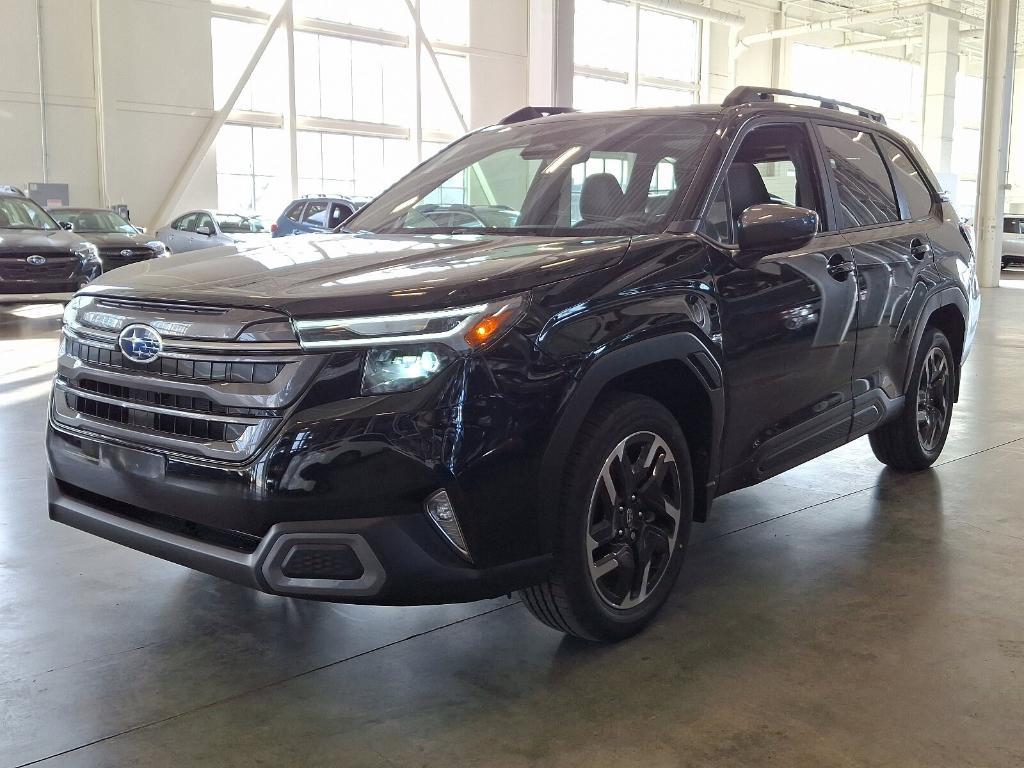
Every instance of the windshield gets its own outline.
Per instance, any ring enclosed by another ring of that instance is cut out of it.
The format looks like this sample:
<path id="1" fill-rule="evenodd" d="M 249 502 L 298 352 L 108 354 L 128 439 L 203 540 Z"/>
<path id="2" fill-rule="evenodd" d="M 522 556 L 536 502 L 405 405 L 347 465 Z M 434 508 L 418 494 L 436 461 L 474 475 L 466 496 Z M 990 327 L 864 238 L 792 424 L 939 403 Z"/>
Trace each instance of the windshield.
<path id="1" fill-rule="evenodd" d="M 57 225 L 54 221 L 40 206 L 30 199 L 24 198 L 0 197 L 0 229 L 33 230 L 43 230 L 48 231 L 58 229 Z"/>
<path id="2" fill-rule="evenodd" d="M 663 230 L 692 178 L 714 127 L 714 117 L 697 115 L 673 116 L 632 115 L 617 117 L 541 121 L 529 124 L 492 127 L 468 136 L 441 152 L 366 206 L 345 225 L 348 230 L 379 232 L 441 233 L 492 231 L 502 234 L 605 235 L 650 233 Z"/>
<path id="3" fill-rule="evenodd" d="M 248 217 L 239 215 L 227 214 L 217 215 L 217 223 L 222 233 L 229 234 L 244 234 L 265 233 L 265 228 L 261 220 L 256 217 Z"/>
<path id="4" fill-rule="evenodd" d="M 109 211 L 86 211 L 65 210 L 53 212 L 59 220 L 72 223 L 76 232 L 85 233 L 103 233 L 138 234 L 136 228 L 116 213 Z"/>

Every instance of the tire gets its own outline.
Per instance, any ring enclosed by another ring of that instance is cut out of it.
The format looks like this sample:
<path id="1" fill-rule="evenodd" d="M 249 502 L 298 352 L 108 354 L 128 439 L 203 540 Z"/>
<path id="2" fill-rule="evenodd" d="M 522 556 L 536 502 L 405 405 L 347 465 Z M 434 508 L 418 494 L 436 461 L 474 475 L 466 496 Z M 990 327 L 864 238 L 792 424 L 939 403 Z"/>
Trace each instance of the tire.
<path id="1" fill-rule="evenodd" d="M 921 471 L 931 466 L 940 455 L 946 440 L 952 416 L 954 395 L 956 391 L 958 370 L 947 338 L 939 329 L 931 327 L 926 329 L 914 361 L 904 407 L 898 418 L 870 433 L 869 440 L 876 458 L 893 469 L 906 472 Z M 925 384 L 923 378 L 927 365 L 932 385 Z M 941 367 L 943 372 L 940 380 L 934 372 Z"/>
<path id="2" fill-rule="evenodd" d="M 555 534 L 553 571 L 547 582 L 519 591 L 527 608 L 538 620 L 561 632 L 592 642 L 619 641 L 635 634 L 646 626 L 665 602 L 679 575 L 692 525 L 693 497 L 692 467 L 686 439 L 676 419 L 663 405 L 648 397 L 622 393 L 609 396 L 595 406 L 580 429 L 567 462 L 558 507 L 561 516 Z"/>

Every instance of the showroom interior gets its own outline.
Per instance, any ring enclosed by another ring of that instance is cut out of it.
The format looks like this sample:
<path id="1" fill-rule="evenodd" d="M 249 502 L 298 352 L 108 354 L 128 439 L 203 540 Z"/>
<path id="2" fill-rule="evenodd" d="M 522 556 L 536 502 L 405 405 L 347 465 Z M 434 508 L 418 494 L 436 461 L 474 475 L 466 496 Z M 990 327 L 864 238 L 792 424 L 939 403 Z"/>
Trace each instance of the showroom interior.
<path id="1" fill-rule="evenodd" d="M 152 249 L 154 260 L 197 264 L 208 244 L 267 260 L 295 258 L 302 239 L 352 237 L 340 222 L 472 130 L 500 131 L 502 121 L 527 106 L 596 112 L 722 103 L 738 85 L 786 90 L 861 107 L 917 146 L 978 260 L 961 277 L 980 286 L 981 312 L 942 454 L 929 470 L 902 473 L 879 464 L 866 437 L 716 500 L 706 522 L 694 522 L 681 575 L 657 617 L 637 636 L 612 645 L 582 642 L 534 621 L 519 593 L 438 605 L 362 605 L 266 594 L 50 520 L 46 439 L 58 355 L 69 354 L 61 327 L 67 299 L 3 300 L 0 313 L 0 766 L 510 766 L 1020 766 L 1024 763 L 1024 486 L 1024 424 L 1016 391 L 1024 368 L 1024 170 L 1024 43 L 1015 0 L 0 0 L 0 184 L 52 211 L 54 236 L 88 236 L 88 225 L 64 226 L 74 211 L 115 211 L 137 242 L 113 250 Z M 458 211 L 484 182 L 466 173 L 439 185 L 429 213 Z M 150 301 L 175 303 L 185 273 L 171 270 L 152 280 Z M 0 263 L 13 236 L 0 219 Z M 270 277 L 258 290 L 295 291 Z M 602 176 L 628 172 L 605 159 Z"/>

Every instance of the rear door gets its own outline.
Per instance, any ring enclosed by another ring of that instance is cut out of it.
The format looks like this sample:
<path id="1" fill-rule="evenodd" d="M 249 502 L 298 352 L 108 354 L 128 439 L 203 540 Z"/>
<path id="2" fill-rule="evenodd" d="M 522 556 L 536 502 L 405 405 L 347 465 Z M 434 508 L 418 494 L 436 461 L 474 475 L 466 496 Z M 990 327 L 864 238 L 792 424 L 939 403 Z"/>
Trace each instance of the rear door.
<path id="1" fill-rule="evenodd" d="M 930 231 L 942 223 L 942 213 L 923 174 L 903 147 L 883 135 L 846 126 L 821 124 L 818 128 L 836 207 L 838 223 L 853 252 L 859 298 L 856 322 L 857 344 L 854 365 L 854 386 L 855 408 L 853 437 L 867 433 L 899 403 L 910 355 L 908 325 L 912 328 L 917 315 L 923 309 L 924 287 L 918 280 L 931 263 Z"/>
<path id="2" fill-rule="evenodd" d="M 328 202 L 323 200 L 312 200 L 307 202 L 306 206 L 302 214 L 301 225 L 300 229 L 305 232 L 321 232 L 325 231 L 325 226 L 328 214 Z"/>
<path id="3" fill-rule="evenodd" d="M 834 230 L 824 182 L 824 170 L 808 122 L 794 118 L 781 122 L 776 118 L 758 123 L 742 136 L 704 220 L 705 234 L 730 245 L 735 242 L 736 223 L 744 209 L 752 205 L 784 202 L 818 211 L 821 223 L 819 234 L 801 249 L 765 257 L 750 269 L 732 269 L 716 277 L 723 333 L 728 408 L 723 450 L 724 484 L 732 489 L 776 474 L 846 442 L 852 417 L 851 388 L 855 336 L 852 328 L 857 296 L 850 251 L 843 236 Z"/>

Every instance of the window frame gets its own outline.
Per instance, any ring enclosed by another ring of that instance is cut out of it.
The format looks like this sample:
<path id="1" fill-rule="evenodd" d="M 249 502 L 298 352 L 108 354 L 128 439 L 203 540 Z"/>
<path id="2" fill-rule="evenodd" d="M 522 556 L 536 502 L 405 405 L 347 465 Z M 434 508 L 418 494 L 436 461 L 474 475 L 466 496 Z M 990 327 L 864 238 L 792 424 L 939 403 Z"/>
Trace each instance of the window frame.
<path id="1" fill-rule="evenodd" d="M 907 223 L 908 219 L 903 218 L 906 210 L 902 193 L 895 182 L 892 172 L 876 138 L 877 132 L 874 128 L 840 120 L 830 120 L 826 118 L 812 120 L 815 136 L 820 145 L 822 164 L 827 175 L 835 215 L 836 231 L 841 233 L 858 232 L 894 226 Z M 880 222 L 852 227 L 841 227 L 841 223 L 838 185 L 830 165 L 825 158 L 824 150 L 825 142 L 819 129 L 823 127 L 831 127 L 848 131 L 857 131 L 869 136 L 886 172 L 900 219 L 894 221 Z"/>
<path id="2" fill-rule="evenodd" d="M 810 150 L 811 170 L 818 186 L 818 197 L 823 210 L 819 211 L 819 229 L 812 239 L 836 235 L 840 230 L 834 225 L 838 222 L 830 179 L 826 174 L 828 170 L 813 121 L 810 117 L 778 115 L 754 116 L 740 125 L 713 174 L 704 196 L 696 210 L 697 231 L 723 247 L 734 247 L 733 243 L 725 243 L 708 234 L 707 217 L 727 179 L 728 170 L 747 136 L 756 129 L 776 125 L 790 125 L 802 127 Z M 731 196 L 727 195 L 726 201 L 730 216 L 729 229 L 734 233 L 735 225 L 732 214 Z"/>
<path id="3" fill-rule="evenodd" d="M 878 148 L 882 148 L 881 140 L 885 140 L 897 147 L 908 161 L 916 170 L 919 178 L 930 195 L 931 205 L 926 216 L 913 218 L 909 203 L 900 186 L 897 182 L 892 164 L 885 152 L 881 152 L 883 161 L 888 171 L 896 193 L 902 221 L 907 222 L 920 222 L 933 218 L 935 206 L 940 200 L 940 196 L 933 187 L 928 174 L 917 160 L 914 153 L 908 149 L 908 141 L 897 134 L 891 134 L 875 131 L 872 135 Z"/>

